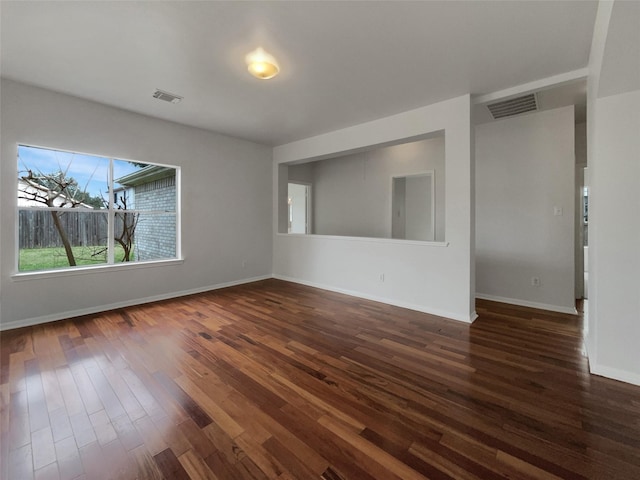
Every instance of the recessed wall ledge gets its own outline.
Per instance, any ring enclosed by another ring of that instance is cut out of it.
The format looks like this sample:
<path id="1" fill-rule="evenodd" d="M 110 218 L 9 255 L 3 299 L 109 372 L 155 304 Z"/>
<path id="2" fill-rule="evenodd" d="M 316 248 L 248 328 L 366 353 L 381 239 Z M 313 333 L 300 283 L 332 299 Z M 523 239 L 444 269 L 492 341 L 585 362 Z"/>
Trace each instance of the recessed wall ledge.
<path id="1" fill-rule="evenodd" d="M 439 242 L 412 240 L 385 238 L 368 237 L 346 236 L 334 235 L 312 234 L 286 233 L 279 232 L 275 235 L 284 237 L 305 238 L 317 239 L 340 240 L 375 243 L 385 243 L 405 245 L 415 245 L 433 247 L 448 247 L 450 242 Z"/>

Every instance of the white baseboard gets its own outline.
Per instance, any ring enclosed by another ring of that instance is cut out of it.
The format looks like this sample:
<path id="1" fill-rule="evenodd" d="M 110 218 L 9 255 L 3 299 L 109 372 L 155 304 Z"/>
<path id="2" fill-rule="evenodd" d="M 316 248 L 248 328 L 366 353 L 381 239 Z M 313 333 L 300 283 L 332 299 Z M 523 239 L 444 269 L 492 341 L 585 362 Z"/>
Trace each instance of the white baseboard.
<path id="1" fill-rule="evenodd" d="M 635 385 L 640 386 L 640 374 L 628 371 L 596 364 L 589 362 L 590 369 L 590 373 Z"/>
<path id="2" fill-rule="evenodd" d="M 484 294 L 480 293 L 476 293 L 476 298 L 514 305 L 539 309 L 562 313 L 577 315 L 578 313 L 575 307 L 567 307 L 528 301 L 517 299 Z"/>
<path id="3" fill-rule="evenodd" d="M 334 287 L 329 285 L 321 284 L 300 279 L 276 274 L 272 277 L 281 280 L 304 285 L 325 290 L 365 299 L 400 307 L 442 317 L 462 322 L 469 324 L 473 322 L 478 316 L 475 311 L 468 316 L 464 316 L 441 310 L 433 309 L 418 305 L 405 302 L 401 302 L 388 298 L 371 295 L 356 291 Z"/>
<path id="4" fill-rule="evenodd" d="M 0 323 L 0 331 L 4 331 L 24 327 L 30 326 L 87 315 L 89 315 L 116 309 L 149 303 L 174 298 L 195 294 L 243 284 L 272 278 L 272 275 L 264 275 L 255 277 L 233 281 L 192 289 L 124 301 L 81 309 L 63 312 L 37 317 L 8 322 L 4 323 Z"/>

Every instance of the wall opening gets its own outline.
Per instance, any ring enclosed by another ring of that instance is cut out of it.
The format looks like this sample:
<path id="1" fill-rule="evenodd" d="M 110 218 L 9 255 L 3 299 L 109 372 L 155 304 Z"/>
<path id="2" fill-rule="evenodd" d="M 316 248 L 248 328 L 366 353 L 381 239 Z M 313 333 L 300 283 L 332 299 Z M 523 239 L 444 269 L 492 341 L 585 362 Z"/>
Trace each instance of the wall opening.
<path id="1" fill-rule="evenodd" d="M 422 139 L 374 148 L 309 162 L 279 165 L 279 201 L 283 204 L 278 209 L 280 217 L 286 215 L 286 222 L 279 221 L 279 233 L 398 239 L 438 242 L 445 242 L 445 133 L 441 131 Z M 402 207 L 393 204 L 402 201 Z"/>

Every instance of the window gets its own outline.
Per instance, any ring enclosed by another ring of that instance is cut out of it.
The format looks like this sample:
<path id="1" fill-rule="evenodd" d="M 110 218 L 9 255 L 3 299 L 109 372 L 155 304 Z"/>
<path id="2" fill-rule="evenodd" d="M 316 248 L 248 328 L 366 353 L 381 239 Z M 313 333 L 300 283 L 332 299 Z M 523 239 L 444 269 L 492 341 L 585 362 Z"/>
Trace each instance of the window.
<path id="1" fill-rule="evenodd" d="M 20 145 L 18 145 L 18 207 L 18 271 L 23 272 L 96 265 L 109 265 L 119 263 L 174 259 L 179 256 L 178 201 L 179 168 Z"/>

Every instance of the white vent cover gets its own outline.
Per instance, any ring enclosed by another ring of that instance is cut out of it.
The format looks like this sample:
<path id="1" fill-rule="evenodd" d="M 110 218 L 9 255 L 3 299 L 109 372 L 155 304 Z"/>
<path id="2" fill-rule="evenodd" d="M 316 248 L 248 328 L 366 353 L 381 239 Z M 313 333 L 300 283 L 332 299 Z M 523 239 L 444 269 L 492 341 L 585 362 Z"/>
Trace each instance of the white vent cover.
<path id="1" fill-rule="evenodd" d="M 153 94 L 154 98 L 175 104 L 179 103 L 184 97 L 177 95 L 164 91 L 157 89 L 156 90 Z"/>
<path id="2" fill-rule="evenodd" d="M 527 95 L 487 105 L 488 108 L 494 119 L 502 118 L 538 110 L 535 92 Z"/>

